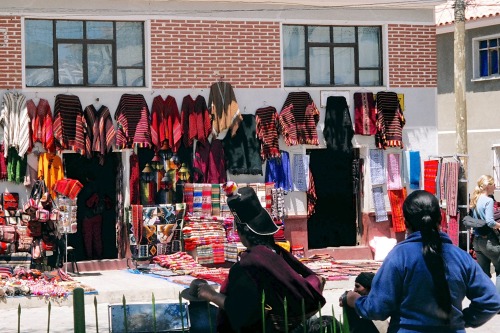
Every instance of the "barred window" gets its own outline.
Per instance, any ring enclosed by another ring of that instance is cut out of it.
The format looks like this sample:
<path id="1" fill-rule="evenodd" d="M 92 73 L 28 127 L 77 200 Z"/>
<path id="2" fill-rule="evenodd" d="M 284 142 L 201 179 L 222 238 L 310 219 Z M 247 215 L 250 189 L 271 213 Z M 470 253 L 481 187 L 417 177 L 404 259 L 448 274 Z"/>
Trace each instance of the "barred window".
<path id="1" fill-rule="evenodd" d="M 145 55 L 144 22 L 57 20 L 25 19 L 25 81 L 27 87 L 145 87 Z"/>
<path id="2" fill-rule="evenodd" d="M 377 26 L 318 26 L 296 25 L 283 25 L 283 60 L 284 86 L 381 86 L 383 82 L 382 52 L 381 37 L 381 27 Z"/>

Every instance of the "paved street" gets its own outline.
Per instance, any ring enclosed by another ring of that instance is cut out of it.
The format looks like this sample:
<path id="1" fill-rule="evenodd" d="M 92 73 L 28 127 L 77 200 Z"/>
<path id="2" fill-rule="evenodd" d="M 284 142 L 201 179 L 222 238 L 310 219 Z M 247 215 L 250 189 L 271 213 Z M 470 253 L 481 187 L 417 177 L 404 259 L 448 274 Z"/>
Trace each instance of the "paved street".
<path id="1" fill-rule="evenodd" d="M 154 292 L 156 302 L 165 301 L 177 301 L 179 292 L 183 290 L 182 286 L 167 281 L 163 279 L 151 277 L 143 274 L 132 274 L 122 270 L 120 271 L 106 271 L 90 273 L 85 273 L 75 279 L 97 289 L 99 294 L 85 296 L 86 309 L 85 313 L 87 332 L 97 332 L 95 318 L 94 303 L 94 296 L 97 298 L 98 332 L 109 332 L 108 305 L 112 303 L 121 303 L 124 294 L 128 302 L 151 302 L 151 296 Z M 17 333 L 17 320 L 18 304 L 22 305 L 21 322 L 21 332 L 47 332 L 48 312 L 46 301 L 37 299 L 28 299 L 24 297 L 10 298 L 5 302 L 0 303 L 0 309 L 2 316 L 0 323 L 0 333 Z M 51 303 L 50 333 L 64 333 L 73 331 L 72 297 L 59 303 Z M 322 310 L 322 314 L 330 315 L 332 311 L 332 305 L 337 316 L 341 313 L 338 304 L 338 299 L 345 289 L 352 289 L 354 282 L 354 276 L 348 281 L 329 281 L 326 286 L 325 293 L 327 304 Z M 474 329 L 468 329 L 467 332 L 476 333 L 498 333 L 500 329 L 500 314 L 481 328 Z"/>

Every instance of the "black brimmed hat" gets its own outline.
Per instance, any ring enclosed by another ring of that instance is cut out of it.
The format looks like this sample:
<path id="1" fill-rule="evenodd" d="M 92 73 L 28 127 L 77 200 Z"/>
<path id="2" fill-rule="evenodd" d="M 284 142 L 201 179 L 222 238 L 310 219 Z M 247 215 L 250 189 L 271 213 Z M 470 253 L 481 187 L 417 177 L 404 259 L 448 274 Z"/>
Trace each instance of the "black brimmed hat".
<path id="1" fill-rule="evenodd" d="M 204 284 L 208 284 L 207 280 L 201 279 L 195 279 L 191 281 L 190 286 L 189 288 L 185 289 L 181 292 L 181 297 L 189 301 L 198 302 L 202 301 L 206 301 L 207 300 L 198 297 L 199 287 Z"/>
<path id="2" fill-rule="evenodd" d="M 238 190 L 239 193 L 228 196 L 227 203 L 235 218 L 235 223 L 245 224 L 253 233 L 260 235 L 274 235 L 280 228 L 275 224 L 267 211 L 262 206 L 253 188 L 249 187 L 243 187 Z"/>

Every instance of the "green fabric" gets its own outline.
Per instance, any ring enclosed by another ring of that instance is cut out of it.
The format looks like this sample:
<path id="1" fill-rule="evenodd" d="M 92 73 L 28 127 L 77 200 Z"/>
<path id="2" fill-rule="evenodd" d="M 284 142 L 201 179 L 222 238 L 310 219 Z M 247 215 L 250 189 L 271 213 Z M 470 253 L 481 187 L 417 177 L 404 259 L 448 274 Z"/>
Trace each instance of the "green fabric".
<path id="1" fill-rule="evenodd" d="M 27 159 L 25 155 L 22 159 L 18 154 L 16 148 L 10 147 L 8 151 L 7 160 L 7 180 L 18 184 L 23 183 L 26 172 L 27 166 Z"/>

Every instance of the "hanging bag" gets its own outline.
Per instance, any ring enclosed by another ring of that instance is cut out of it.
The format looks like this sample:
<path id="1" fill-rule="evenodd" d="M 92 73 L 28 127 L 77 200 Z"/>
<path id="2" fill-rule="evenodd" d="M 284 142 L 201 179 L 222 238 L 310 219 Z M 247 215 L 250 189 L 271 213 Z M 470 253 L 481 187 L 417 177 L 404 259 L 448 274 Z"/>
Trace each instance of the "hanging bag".
<path id="1" fill-rule="evenodd" d="M 30 195 L 27 201 L 23 206 L 23 208 L 24 212 L 31 215 L 32 216 L 34 216 L 39 207 L 43 205 L 42 204 L 41 200 L 44 193 L 47 193 L 47 188 L 46 190 L 45 182 L 41 179 L 35 181 L 35 183 L 32 188 Z"/>

